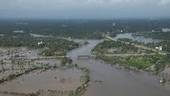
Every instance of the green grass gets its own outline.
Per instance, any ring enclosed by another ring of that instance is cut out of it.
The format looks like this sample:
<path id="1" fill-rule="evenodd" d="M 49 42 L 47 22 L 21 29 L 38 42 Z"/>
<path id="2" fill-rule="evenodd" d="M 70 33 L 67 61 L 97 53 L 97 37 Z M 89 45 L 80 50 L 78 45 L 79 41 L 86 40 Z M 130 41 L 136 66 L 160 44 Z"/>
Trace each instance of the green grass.
<path id="1" fill-rule="evenodd" d="M 130 57 L 132 58 L 128 58 L 127 61 L 126 61 L 129 66 L 132 66 L 137 68 L 138 69 L 145 69 L 151 66 L 151 64 L 152 66 L 154 62 L 152 60 L 148 60 L 152 58 L 138 57 Z"/>

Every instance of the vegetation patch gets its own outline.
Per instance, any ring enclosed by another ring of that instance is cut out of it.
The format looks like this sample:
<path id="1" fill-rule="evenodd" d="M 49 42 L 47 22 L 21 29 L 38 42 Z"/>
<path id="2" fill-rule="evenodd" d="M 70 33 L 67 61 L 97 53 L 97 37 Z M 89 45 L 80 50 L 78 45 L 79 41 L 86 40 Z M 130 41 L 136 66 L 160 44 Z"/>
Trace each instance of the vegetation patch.
<path id="1" fill-rule="evenodd" d="M 103 59 L 105 61 L 111 64 L 117 64 L 122 65 L 127 68 L 146 70 L 157 72 L 158 72 L 164 68 L 166 64 L 169 64 L 168 55 L 161 55 L 157 53 L 151 51 L 138 48 L 130 44 L 126 44 L 122 43 L 119 41 L 103 41 L 103 42 L 97 45 L 92 51 L 93 54 L 97 56 L 97 58 Z M 111 52 L 107 51 L 110 50 L 110 49 L 115 50 Z"/>
<path id="2" fill-rule="evenodd" d="M 97 45 L 92 51 L 94 52 L 96 51 L 97 53 L 106 54 L 135 54 L 148 53 L 152 53 L 152 51 L 150 51 L 138 48 L 134 46 L 133 47 L 129 41 L 129 44 L 125 44 L 119 41 L 106 41 L 106 40 L 102 42 Z"/>

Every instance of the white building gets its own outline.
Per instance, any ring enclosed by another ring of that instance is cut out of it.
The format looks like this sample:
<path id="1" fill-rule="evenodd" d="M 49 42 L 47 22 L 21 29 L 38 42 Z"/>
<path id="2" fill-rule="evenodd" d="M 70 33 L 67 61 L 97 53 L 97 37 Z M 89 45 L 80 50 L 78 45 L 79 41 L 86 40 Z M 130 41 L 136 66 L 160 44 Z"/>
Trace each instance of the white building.
<path id="1" fill-rule="evenodd" d="M 41 41 L 37 43 L 38 45 L 38 46 L 43 44 L 43 42 Z"/>
<path id="2" fill-rule="evenodd" d="M 156 47 L 154 48 L 160 51 L 164 50 L 163 49 L 162 46 L 158 46 L 160 47 Z"/>

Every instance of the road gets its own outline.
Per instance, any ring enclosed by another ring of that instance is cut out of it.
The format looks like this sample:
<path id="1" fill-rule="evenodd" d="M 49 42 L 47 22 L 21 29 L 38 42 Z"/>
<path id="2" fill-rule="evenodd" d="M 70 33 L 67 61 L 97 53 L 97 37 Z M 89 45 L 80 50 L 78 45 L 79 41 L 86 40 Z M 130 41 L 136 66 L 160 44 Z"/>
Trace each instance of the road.
<path id="1" fill-rule="evenodd" d="M 150 53 L 152 54 L 103 54 L 104 56 L 113 57 L 122 57 L 135 56 L 152 56 L 156 54 L 154 53 Z"/>
<path id="2" fill-rule="evenodd" d="M 157 50 L 153 48 L 145 47 L 147 46 L 140 45 L 133 43 L 123 41 L 117 40 L 120 41 L 122 43 L 126 44 L 130 44 L 135 47 L 147 50 L 155 52 L 160 54 L 163 55 L 170 54 L 168 53 Z M 115 39 L 109 36 L 105 36 L 105 38 L 110 39 L 108 40 L 117 41 Z"/>

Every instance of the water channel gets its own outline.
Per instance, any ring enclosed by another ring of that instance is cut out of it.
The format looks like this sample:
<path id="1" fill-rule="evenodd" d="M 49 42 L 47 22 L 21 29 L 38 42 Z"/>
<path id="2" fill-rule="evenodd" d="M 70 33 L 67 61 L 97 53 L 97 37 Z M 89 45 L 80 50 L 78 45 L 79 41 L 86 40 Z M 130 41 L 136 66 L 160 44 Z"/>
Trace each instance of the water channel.
<path id="1" fill-rule="evenodd" d="M 122 69 L 118 69 L 116 65 L 114 65 L 106 64 L 104 61 L 95 59 L 85 59 L 79 60 L 76 58 L 80 55 L 88 55 L 92 54 L 89 52 L 100 42 L 102 42 L 99 40 L 88 40 L 89 44 L 87 45 L 85 45 L 80 48 L 73 50 L 67 54 L 69 55 L 68 56 L 72 58 L 74 63 L 78 64 L 80 66 L 87 67 L 90 71 L 90 76 L 91 80 L 88 88 L 85 94 L 83 95 L 88 96 L 170 96 L 170 91 L 163 86 L 161 86 L 158 82 L 158 77 L 157 77 L 146 72 L 135 72 Z"/>

